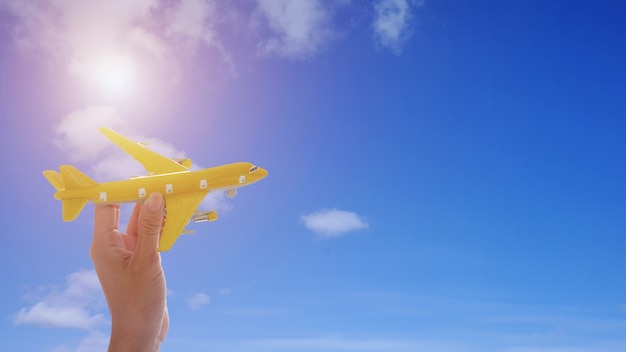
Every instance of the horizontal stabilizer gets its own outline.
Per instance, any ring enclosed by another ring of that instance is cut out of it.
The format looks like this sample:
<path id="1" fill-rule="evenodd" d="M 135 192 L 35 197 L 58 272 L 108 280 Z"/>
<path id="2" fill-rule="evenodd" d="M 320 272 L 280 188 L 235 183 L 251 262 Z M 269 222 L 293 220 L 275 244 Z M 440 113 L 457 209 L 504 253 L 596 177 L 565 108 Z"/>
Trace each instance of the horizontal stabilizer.
<path id="1" fill-rule="evenodd" d="M 81 212 L 88 200 L 86 197 L 81 199 L 71 199 L 62 201 L 62 214 L 63 220 L 67 222 L 75 220 Z"/>
<path id="2" fill-rule="evenodd" d="M 76 189 L 89 187 L 98 185 L 96 182 L 80 171 L 76 168 L 70 165 L 60 165 L 60 171 L 62 178 L 63 183 L 66 189 Z"/>
<path id="3" fill-rule="evenodd" d="M 65 188 L 65 186 L 61 174 L 55 171 L 51 170 L 47 170 L 43 172 L 44 177 L 52 184 L 57 191 Z"/>

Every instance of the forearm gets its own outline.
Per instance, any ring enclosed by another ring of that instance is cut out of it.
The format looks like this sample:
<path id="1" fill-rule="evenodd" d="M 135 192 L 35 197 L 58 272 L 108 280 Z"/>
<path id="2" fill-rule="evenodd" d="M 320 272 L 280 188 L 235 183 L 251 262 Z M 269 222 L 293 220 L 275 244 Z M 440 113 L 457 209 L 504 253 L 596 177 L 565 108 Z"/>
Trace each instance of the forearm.
<path id="1" fill-rule="evenodd" d="M 159 336 L 154 334 L 154 331 L 144 331 L 138 334 L 134 333 L 129 333 L 124 331 L 120 331 L 120 329 L 112 328 L 110 342 L 108 352 L 152 352 L 159 351 L 160 346 L 162 341 L 161 341 Z M 148 330 L 147 328 L 142 330 Z"/>
<path id="2" fill-rule="evenodd" d="M 165 338 L 169 325 L 167 308 L 159 304 L 155 304 L 150 307 L 144 307 L 136 305 L 120 304 L 115 311 L 110 309 L 112 321 L 111 336 L 109 352 L 142 351 L 150 352 L 159 350 L 161 344 Z M 137 309 L 140 307 L 144 309 Z"/>

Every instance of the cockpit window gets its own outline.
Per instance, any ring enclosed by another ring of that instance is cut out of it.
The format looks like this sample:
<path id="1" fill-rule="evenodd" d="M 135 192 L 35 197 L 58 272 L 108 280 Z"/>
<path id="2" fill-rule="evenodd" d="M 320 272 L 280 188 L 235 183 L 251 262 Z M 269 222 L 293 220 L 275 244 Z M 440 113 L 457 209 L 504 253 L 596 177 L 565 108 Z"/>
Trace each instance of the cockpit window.
<path id="1" fill-rule="evenodd" d="M 251 167 L 249 172 L 251 173 L 255 172 L 258 168 L 257 166 L 252 166 L 254 167 Z"/>

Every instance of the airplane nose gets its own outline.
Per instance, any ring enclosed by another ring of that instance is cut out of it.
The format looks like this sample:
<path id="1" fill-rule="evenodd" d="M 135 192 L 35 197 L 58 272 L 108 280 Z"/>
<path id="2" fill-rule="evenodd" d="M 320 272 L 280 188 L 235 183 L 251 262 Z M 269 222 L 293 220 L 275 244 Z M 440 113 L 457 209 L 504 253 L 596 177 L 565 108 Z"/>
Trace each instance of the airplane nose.
<path id="1" fill-rule="evenodd" d="M 257 171 L 257 172 L 259 179 L 265 178 L 268 174 L 268 172 L 267 170 L 263 168 L 259 168 Z"/>

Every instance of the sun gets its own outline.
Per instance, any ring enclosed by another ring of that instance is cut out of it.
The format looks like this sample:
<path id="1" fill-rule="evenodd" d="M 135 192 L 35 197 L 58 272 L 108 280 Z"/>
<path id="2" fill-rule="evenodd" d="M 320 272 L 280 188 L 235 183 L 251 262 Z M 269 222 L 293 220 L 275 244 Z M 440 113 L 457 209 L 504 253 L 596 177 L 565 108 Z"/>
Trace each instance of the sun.
<path id="1" fill-rule="evenodd" d="M 93 72 L 93 82 L 102 93 L 114 97 L 123 97 L 127 96 L 132 92 L 135 81 L 133 62 L 129 57 L 120 55 L 112 55 L 107 57 L 103 57 L 94 63 Z"/>
<path id="2" fill-rule="evenodd" d="M 122 100 L 130 98 L 132 94 L 136 89 L 137 80 L 136 77 L 137 68 L 135 63 L 131 56 L 122 54 L 100 52 L 85 56 L 75 59 L 70 66 L 70 72 L 82 81 L 89 92 L 108 100 Z"/>

